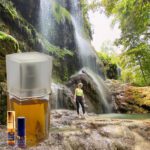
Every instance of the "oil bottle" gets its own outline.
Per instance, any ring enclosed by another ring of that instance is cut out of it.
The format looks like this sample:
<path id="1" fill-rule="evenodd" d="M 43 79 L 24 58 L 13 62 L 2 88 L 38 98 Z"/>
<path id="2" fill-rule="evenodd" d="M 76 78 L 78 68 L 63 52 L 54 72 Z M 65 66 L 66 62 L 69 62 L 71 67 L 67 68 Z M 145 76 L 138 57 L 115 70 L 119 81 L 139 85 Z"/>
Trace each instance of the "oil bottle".
<path id="1" fill-rule="evenodd" d="M 8 137 L 7 144 L 13 146 L 15 145 L 15 112 L 13 111 L 7 111 L 7 129 Z"/>
<path id="2" fill-rule="evenodd" d="M 31 146 L 37 144 L 48 136 L 50 113 L 50 104 L 49 99 L 50 101 L 49 95 L 51 91 L 50 85 L 51 85 L 52 62 L 52 57 L 49 56 L 41 53 L 33 52 L 30 52 L 26 53 L 19 53 L 11 54 L 6 56 L 7 79 L 8 93 L 8 100 L 7 104 L 8 110 L 13 111 L 15 111 L 16 117 L 16 118 L 20 117 L 24 117 L 25 121 L 26 141 L 27 146 Z M 18 121 L 16 121 L 17 126 L 16 129 L 20 129 L 18 127 Z"/>

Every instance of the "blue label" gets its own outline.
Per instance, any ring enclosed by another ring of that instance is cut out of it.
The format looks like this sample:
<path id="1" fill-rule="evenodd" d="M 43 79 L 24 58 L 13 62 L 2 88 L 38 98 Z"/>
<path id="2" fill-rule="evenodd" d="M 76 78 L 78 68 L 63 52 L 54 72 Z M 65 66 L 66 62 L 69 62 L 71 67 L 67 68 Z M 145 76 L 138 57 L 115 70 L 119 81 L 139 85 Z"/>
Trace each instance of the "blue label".
<path id="1" fill-rule="evenodd" d="M 15 140 L 15 136 L 14 132 L 8 132 L 8 141 L 14 141 Z"/>

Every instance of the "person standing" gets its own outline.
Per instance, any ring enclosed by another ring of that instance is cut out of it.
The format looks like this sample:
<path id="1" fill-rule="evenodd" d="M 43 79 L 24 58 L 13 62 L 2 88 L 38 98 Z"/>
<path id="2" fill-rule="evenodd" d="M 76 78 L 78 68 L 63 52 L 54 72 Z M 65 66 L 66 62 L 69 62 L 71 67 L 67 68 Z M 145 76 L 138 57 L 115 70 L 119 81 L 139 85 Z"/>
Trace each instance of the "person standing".
<path id="1" fill-rule="evenodd" d="M 83 85 L 82 83 L 78 83 L 78 85 L 76 89 L 75 90 L 74 100 L 76 103 L 77 113 L 79 118 L 81 118 L 80 114 L 79 113 L 79 108 L 81 104 L 83 115 L 84 118 L 85 116 L 84 117 L 85 112 L 84 101 L 84 94 L 82 89 Z"/>

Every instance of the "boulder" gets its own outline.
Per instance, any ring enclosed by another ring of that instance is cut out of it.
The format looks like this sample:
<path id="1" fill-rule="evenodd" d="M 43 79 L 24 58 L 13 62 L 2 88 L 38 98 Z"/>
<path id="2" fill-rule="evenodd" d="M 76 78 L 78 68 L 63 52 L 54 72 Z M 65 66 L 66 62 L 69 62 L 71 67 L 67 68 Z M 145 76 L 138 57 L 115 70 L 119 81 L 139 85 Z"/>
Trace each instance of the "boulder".
<path id="1" fill-rule="evenodd" d="M 73 94 L 71 90 L 67 87 L 64 85 L 60 84 L 52 83 L 51 87 L 52 89 L 51 99 L 51 103 L 52 109 L 75 109 L 75 105 L 73 99 Z"/>
<path id="2" fill-rule="evenodd" d="M 97 74 L 90 70 L 86 68 L 82 68 L 78 73 L 72 76 L 66 85 L 70 88 L 73 93 L 74 93 L 75 89 L 76 88 L 78 83 L 81 82 L 83 83 L 83 89 L 85 97 L 85 99 L 87 106 L 87 110 L 88 112 L 103 113 L 107 113 L 112 111 L 112 99 L 111 95 L 109 91 L 104 83 L 103 79 Z"/>
<path id="3" fill-rule="evenodd" d="M 149 98 L 150 87 L 139 87 L 133 86 L 129 84 L 124 84 L 119 81 L 115 80 L 107 80 L 105 82 L 108 87 L 109 87 L 111 94 L 112 92 L 113 98 L 113 110 L 114 108 L 115 112 L 122 113 L 149 113 L 150 111 L 150 100 L 149 102 L 150 96 Z"/>

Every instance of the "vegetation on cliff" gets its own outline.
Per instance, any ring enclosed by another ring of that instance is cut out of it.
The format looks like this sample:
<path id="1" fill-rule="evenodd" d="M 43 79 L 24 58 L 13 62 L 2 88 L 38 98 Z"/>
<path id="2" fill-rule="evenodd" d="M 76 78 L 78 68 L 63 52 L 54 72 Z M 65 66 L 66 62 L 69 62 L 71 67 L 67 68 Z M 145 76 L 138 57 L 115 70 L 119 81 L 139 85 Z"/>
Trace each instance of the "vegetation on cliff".
<path id="1" fill-rule="evenodd" d="M 34 26 L 31 25 L 28 21 L 24 19 L 20 13 L 18 12 L 13 4 L 10 0 L 5 0 L 0 1 L 0 11 L 2 23 L 0 24 L 0 28 L 5 32 L 6 32 L 16 38 L 17 41 L 21 51 L 23 52 L 30 51 L 37 51 L 42 52 L 42 51 L 51 55 L 55 57 L 53 58 L 56 59 L 54 62 L 54 68 L 56 67 L 56 72 L 59 72 L 61 67 L 61 63 L 68 57 L 72 57 L 73 55 L 73 53 L 69 50 L 65 48 L 59 48 L 59 46 L 56 46 L 50 43 L 49 42 L 47 39 L 38 33 Z M 65 77 L 63 77 L 60 78 L 60 80 L 64 80 L 64 78 L 66 79 L 66 75 L 68 79 L 69 74 L 69 70 L 67 70 Z M 9 47 L 9 45 L 7 45 L 8 47 L 8 52 L 10 48 L 13 52 L 15 52 L 15 48 L 11 47 Z M 67 68 L 67 64 L 65 64 L 66 69 Z M 55 63 L 56 62 L 59 62 L 59 66 L 58 63 L 57 63 Z M 56 76 L 59 78 L 59 75 Z M 2 46 L 3 48 L 3 45 L 1 45 Z M 0 49 L 3 50 L 2 48 Z"/>
<path id="2" fill-rule="evenodd" d="M 118 68 L 117 64 L 114 62 L 113 61 L 112 57 L 108 56 L 106 53 L 98 52 L 98 55 L 100 59 L 103 63 L 104 67 L 104 73 L 106 78 L 113 79 L 119 79 L 120 75 L 120 68 Z"/>
<path id="3" fill-rule="evenodd" d="M 19 45 L 17 40 L 13 37 L 12 36 L 0 31 L 0 55 L 5 57 L 5 55 L 10 53 L 17 52 L 19 48 Z"/>
<path id="4" fill-rule="evenodd" d="M 52 12 L 57 22 L 58 23 L 62 22 L 67 19 L 69 21 L 71 21 L 71 17 L 69 11 L 65 8 L 56 2 L 52 2 L 53 5 L 52 6 L 53 10 L 52 8 Z"/>
<path id="5" fill-rule="evenodd" d="M 137 85 L 149 85 L 150 83 L 150 48 L 148 40 L 149 38 L 149 14 L 150 4 L 148 0 L 102 0 L 101 3 L 97 1 L 93 1 L 91 5 L 92 10 L 93 9 L 99 9 L 104 6 L 105 12 L 108 16 L 113 16 L 114 18 L 113 24 L 117 23 L 118 21 L 120 23 L 119 27 L 121 30 L 121 37 L 115 41 L 116 45 L 121 45 L 125 48 L 123 48 L 123 52 L 120 58 L 122 67 L 122 70 L 124 81 L 131 82 Z"/>
<path id="6" fill-rule="evenodd" d="M 6 54 L 10 54 L 16 52 L 18 52 L 19 48 L 19 45 L 17 40 L 13 37 L 5 33 L 0 31 L 0 71 L 1 69 L 0 74 L 0 81 L 4 81 L 6 78 L 6 73 L 5 64 L 6 66 L 5 62 L 5 58 Z"/>

